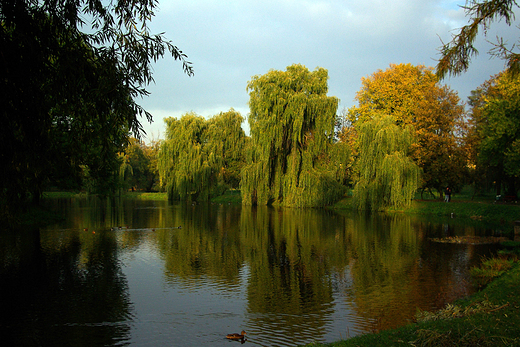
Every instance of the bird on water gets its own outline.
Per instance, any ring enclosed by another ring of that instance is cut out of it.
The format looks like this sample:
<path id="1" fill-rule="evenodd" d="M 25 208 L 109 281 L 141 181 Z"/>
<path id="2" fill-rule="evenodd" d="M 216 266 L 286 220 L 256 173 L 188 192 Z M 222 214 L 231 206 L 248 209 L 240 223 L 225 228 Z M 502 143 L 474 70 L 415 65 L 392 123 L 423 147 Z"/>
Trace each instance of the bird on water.
<path id="1" fill-rule="evenodd" d="M 226 335 L 227 340 L 228 339 L 235 340 L 243 340 L 245 338 L 246 332 L 242 330 L 240 334 L 238 333 L 234 333 Z"/>

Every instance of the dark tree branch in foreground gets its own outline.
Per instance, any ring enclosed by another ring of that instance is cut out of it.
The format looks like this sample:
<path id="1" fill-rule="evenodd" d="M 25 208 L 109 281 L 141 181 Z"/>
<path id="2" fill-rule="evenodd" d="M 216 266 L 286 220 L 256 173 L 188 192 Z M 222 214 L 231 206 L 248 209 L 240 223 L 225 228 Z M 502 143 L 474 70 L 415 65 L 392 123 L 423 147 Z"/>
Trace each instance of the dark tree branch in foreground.
<path id="1" fill-rule="evenodd" d="M 469 24 L 461 28 L 459 33 L 452 36 L 452 40 L 448 43 L 444 43 L 440 49 L 441 56 L 436 68 L 436 73 L 439 78 L 443 78 L 447 75 L 455 76 L 467 71 L 471 58 L 478 55 L 478 51 L 474 44 L 480 29 L 486 33 L 491 23 L 496 21 L 505 20 L 506 24 L 511 26 L 515 19 L 514 9 L 519 7 L 517 1 L 513 0 L 487 0 L 481 1 L 469 0 L 463 7 L 469 20 Z M 516 44 L 509 46 L 501 37 L 497 37 L 497 42 L 493 43 L 494 47 L 489 52 L 491 55 L 505 60 L 506 67 L 511 73 L 516 74 L 520 71 L 520 54 L 515 52 Z"/>
<path id="2" fill-rule="evenodd" d="M 43 186 L 48 185 L 78 188 L 78 181 L 87 177 L 100 192 L 114 191 L 114 174 L 119 168 L 117 153 L 122 151 L 131 133 L 137 137 L 144 133 L 141 123 L 141 116 L 151 121 L 151 114 L 136 102 L 136 98 L 148 95 L 147 85 L 153 81 L 152 63 L 169 54 L 181 63 L 185 73 L 191 77 L 193 69 L 185 54 L 161 34 L 151 35 L 148 25 L 158 4 L 156 0 L 1 0 L 0 6 L 0 122 L 0 216 L 10 216 L 31 200 L 37 202 Z"/>

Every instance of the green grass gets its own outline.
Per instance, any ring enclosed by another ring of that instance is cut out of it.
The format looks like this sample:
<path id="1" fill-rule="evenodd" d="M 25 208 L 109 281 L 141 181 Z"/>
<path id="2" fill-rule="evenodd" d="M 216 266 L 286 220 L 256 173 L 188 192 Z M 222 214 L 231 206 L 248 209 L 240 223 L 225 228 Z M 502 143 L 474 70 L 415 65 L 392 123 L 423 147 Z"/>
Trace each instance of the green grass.
<path id="1" fill-rule="evenodd" d="M 426 214 L 440 216 L 449 216 L 471 218 L 477 220 L 508 222 L 512 222 L 516 220 L 520 219 L 520 206 L 516 205 L 497 204 L 480 202 L 460 201 L 455 201 L 448 203 L 437 201 L 413 201 L 411 207 L 401 211 L 408 214 Z"/>
<path id="2" fill-rule="evenodd" d="M 457 302 L 438 312 L 428 314 L 422 313 L 418 315 L 418 322 L 396 329 L 384 331 L 376 334 L 368 334 L 329 344 L 312 344 L 308 346 L 333 346 L 337 347 L 370 346 L 426 346 L 430 347 L 461 346 L 520 346 L 520 265 L 516 262 L 510 270 L 506 272 L 492 282 L 486 287 L 471 297 Z"/>
<path id="3" fill-rule="evenodd" d="M 475 282 L 476 286 L 482 287 L 490 283 L 496 278 L 501 276 L 510 269 L 513 265 L 513 261 L 502 257 L 496 257 L 483 260 L 481 267 L 474 267 L 470 269 L 470 273 Z"/>
<path id="4" fill-rule="evenodd" d="M 167 200 L 167 194 L 159 192 L 126 192 L 122 194 L 123 198 L 131 199 L 148 200 Z M 88 194 L 84 192 L 79 192 L 57 191 L 50 192 L 43 192 L 43 199 L 49 198 L 47 199 L 60 198 L 80 198 L 88 196 Z"/>
<path id="5" fill-rule="evenodd" d="M 241 204 L 242 200 L 241 199 L 241 195 L 240 190 L 239 190 L 232 189 L 227 191 L 222 195 L 211 199 L 211 202 L 216 203 L 220 203 Z"/>
<path id="6" fill-rule="evenodd" d="M 448 217 L 452 216 L 458 218 L 469 218 L 480 221 L 497 222 L 512 222 L 516 220 L 520 220 L 520 205 L 512 204 L 496 204 L 491 202 L 473 201 L 454 200 L 450 203 L 446 203 L 438 200 L 414 200 L 409 208 L 391 209 L 387 210 L 388 213 L 401 213 L 419 215 L 444 216 Z M 331 207 L 332 209 L 345 210 L 351 210 L 355 209 L 352 198 L 344 198 Z"/>
<path id="7" fill-rule="evenodd" d="M 55 198 L 68 198 L 83 197 L 87 196 L 87 194 L 82 192 L 59 191 L 50 191 L 48 192 L 44 192 L 42 196 L 43 199 L 50 198 L 50 199 Z"/>
<path id="8" fill-rule="evenodd" d="M 168 199 L 167 194 L 168 193 L 162 192 L 127 192 L 122 195 L 123 198 L 141 200 L 166 200 Z"/>
<path id="9" fill-rule="evenodd" d="M 167 193 L 153 192 L 130 192 L 123 194 L 124 198 L 132 199 L 147 200 L 168 200 Z M 217 203 L 226 203 L 241 204 L 241 198 L 240 191 L 232 189 L 227 191 L 222 195 L 211 199 L 212 202 Z"/>
<path id="10" fill-rule="evenodd" d="M 149 200 L 168 200 L 167 193 L 161 192 L 126 192 L 121 196 L 126 199 Z M 226 203 L 241 204 L 241 198 L 240 191 L 232 189 L 225 192 L 227 193 L 220 196 L 211 199 L 212 202 L 217 203 Z M 85 193 L 67 192 L 45 192 L 43 195 L 44 200 L 46 198 L 52 199 L 53 198 L 78 198 L 85 197 L 88 195 Z"/>
<path id="11" fill-rule="evenodd" d="M 492 222 L 512 222 L 520 219 L 520 204 L 510 203 L 500 203 L 495 201 L 495 195 L 491 193 L 475 195 L 472 187 L 466 186 L 459 192 L 453 195 L 450 203 L 443 202 L 439 197 L 437 191 L 434 191 L 435 197 L 425 191 L 421 200 L 421 193 L 416 193 L 413 201 L 410 207 L 399 209 L 388 209 L 387 212 L 392 213 L 401 213 L 421 215 L 441 216 L 461 218 L 470 218 L 477 221 Z M 330 208 L 340 210 L 353 210 L 356 208 L 350 191 L 348 195 Z"/>
<path id="12" fill-rule="evenodd" d="M 490 202 L 494 202 L 496 198 L 496 194 L 493 192 L 488 192 L 475 194 L 473 187 L 467 185 L 460 190 L 456 192 L 452 195 L 452 199 L 458 201 L 473 201 Z M 439 197 L 439 192 L 435 190 L 432 190 L 433 196 L 427 191 L 424 191 L 423 195 L 421 196 L 420 192 L 416 192 L 414 199 L 419 200 L 435 200 L 442 201 L 443 199 Z"/>
<path id="13" fill-rule="evenodd" d="M 147 200 L 168 200 L 167 193 L 152 192 L 150 193 L 143 192 L 130 192 L 123 194 L 124 198 L 132 199 Z M 241 204 L 241 196 L 239 190 L 228 190 L 222 195 L 211 199 L 212 202 L 217 203 L 226 203 Z"/>

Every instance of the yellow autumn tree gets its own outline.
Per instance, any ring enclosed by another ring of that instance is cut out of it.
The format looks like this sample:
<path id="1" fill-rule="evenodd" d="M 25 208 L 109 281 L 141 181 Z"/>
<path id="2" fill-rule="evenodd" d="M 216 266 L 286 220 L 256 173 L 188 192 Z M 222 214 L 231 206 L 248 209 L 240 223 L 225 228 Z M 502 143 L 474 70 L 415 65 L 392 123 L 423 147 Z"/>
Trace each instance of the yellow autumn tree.
<path id="1" fill-rule="evenodd" d="M 440 193 L 447 185 L 455 187 L 461 184 L 466 170 L 466 162 L 460 139 L 463 124 L 464 108 L 457 94 L 448 87 L 440 84 L 432 69 L 421 65 L 415 66 L 411 64 L 391 64 L 387 70 L 379 70 L 367 77 L 362 79 L 362 87 L 355 97 L 359 104 L 349 109 L 349 119 L 353 124 L 370 119 L 375 112 L 391 116 L 396 124 L 401 126 L 412 125 L 415 130 L 416 141 L 411 148 L 410 155 L 423 171 L 422 181 L 421 185 L 423 190 L 434 188 Z"/>

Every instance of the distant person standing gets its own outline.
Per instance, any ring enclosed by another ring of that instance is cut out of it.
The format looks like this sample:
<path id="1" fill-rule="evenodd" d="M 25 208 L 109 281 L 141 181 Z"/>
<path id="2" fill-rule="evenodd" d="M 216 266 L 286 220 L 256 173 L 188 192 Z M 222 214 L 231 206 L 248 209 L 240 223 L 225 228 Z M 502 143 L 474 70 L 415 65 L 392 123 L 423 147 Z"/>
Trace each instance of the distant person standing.
<path id="1" fill-rule="evenodd" d="M 446 187 L 444 201 L 446 202 L 450 202 L 451 200 L 451 189 L 448 187 Z"/>

